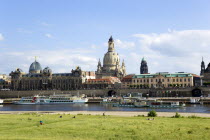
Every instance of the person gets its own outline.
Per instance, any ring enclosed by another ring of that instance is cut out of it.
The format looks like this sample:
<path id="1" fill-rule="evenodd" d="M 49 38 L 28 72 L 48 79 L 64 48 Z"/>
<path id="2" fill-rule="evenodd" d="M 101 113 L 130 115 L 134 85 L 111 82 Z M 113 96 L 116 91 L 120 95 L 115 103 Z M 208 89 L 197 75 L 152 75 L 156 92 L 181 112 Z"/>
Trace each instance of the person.
<path id="1" fill-rule="evenodd" d="M 43 121 L 40 121 L 40 125 L 43 125 Z"/>

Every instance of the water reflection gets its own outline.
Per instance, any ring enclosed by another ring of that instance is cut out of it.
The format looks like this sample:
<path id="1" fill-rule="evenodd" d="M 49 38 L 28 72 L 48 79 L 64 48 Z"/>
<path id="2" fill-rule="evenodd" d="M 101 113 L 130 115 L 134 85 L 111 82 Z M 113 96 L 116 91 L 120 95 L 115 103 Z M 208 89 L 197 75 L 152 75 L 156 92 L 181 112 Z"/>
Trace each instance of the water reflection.
<path id="1" fill-rule="evenodd" d="M 117 107 L 112 107 L 112 105 L 91 104 L 63 104 L 45 105 L 16 105 L 10 104 L 8 105 L 0 105 L 0 111 L 141 111 L 147 111 L 154 110 L 151 108 L 135 108 Z M 202 105 L 199 104 L 195 105 L 187 105 L 186 107 L 178 108 L 162 108 L 154 109 L 158 112 L 182 112 L 201 113 L 210 113 L 210 105 Z"/>

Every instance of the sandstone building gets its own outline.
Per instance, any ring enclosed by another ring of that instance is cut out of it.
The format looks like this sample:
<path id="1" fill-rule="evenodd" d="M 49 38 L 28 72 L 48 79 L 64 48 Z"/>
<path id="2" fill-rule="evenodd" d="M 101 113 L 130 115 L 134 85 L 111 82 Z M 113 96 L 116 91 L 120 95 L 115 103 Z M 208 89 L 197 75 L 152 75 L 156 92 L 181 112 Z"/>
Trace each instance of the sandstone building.
<path id="1" fill-rule="evenodd" d="M 48 67 L 42 69 L 40 63 L 35 60 L 30 66 L 29 71 L 29 73 L 25 73 L 19 68 L 18 68 L 10 73 L 11 79 L 11 89 L 14 90 L 38 90 L 57 89 L 63 90 L 82 89 L 82 84 L 88 79 L 95 79 L 95 73 L 93 72 L 82 71 L 80 67 L 76 67 L 76 69 L 72 69 L 71 73 L 53 73 L 51 69 Z"/>
<path id="2" fill-rule="evenodd" d="M 176 87 L 190 87 L 194 86 L 193 79 L 193 75 L 189 73 L 157 73 L 155 74 L 146 74 L 134 75 L 132 78 L 132 82 L 130 86 L 130 87 L 145 88 L 145 87 L 150 88 L 159 88 Z"/>
<path id="3" fill-rule="evenodd" d="M 104 56 L 103 63 L 103 67 L 100 61 L 100 58 L 97 67 L 96 75 L 96 79 L 102 79 L 106 77 L 117 77 L 121 79 L 126 75 L 126 70 L 124 60 L 120 66 L 120 60 L 119 56 L 117 52 L 115 52 L 114 40 L 113 40 L 112 36 L 111 36 L 108 42 L 108 51 Z"/>

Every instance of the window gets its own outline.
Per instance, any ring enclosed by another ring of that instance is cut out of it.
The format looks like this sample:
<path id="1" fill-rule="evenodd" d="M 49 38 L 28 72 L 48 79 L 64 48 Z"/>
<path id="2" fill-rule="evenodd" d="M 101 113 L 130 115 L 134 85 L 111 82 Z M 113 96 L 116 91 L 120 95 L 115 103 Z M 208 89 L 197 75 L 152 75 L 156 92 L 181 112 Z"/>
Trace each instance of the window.
<path id="1" fill-rule="evenodd" d="M 188 82 L 190 82 L 190 78 L 188 78 Z"/>
<path id="2" fill-rule="evenodd" d="M 162 79 L 162 82 L 164 82 L 164 79 Z"/>
<path id="3" fill-rule="evenodd" d="M 170 82 L 170 79 L 168 79 L 168 82 Z"/>
<path id="4" fill-rule="evenodd" d="M 182 79 L 180 79 L 180 82 L 182 82 Z"/>
<path id="5" fill-rule="evenodd" d="M 175 79 L 173 79 L 173 82 L 175 82 Z"/>
<path id="6" fill-rule="evenodd" d="M 186 78 L 185 77 L 184 82 L 186 82 Z"/>
<path id="7" fill-rule="evenodd" d="M 151 79 L 151 82 L 153 82 L 153 79 Z"/>
<path id="8" fill-rule="evenodd" d="M 176 79 L 176 82 L 178 82 L 178 79 Z"/>

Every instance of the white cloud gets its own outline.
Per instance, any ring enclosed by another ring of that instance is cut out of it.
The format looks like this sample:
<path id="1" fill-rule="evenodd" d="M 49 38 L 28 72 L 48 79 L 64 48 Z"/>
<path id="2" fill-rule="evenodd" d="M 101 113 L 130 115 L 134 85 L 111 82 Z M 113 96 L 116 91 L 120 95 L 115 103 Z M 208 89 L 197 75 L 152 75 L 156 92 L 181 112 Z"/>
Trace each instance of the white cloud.
<path id="1" fill-rule="evenodd" d="M 4 40 L 4 36 L 0 33 L 0 41 Z"/>
<path id="2" fill-rule="evenodd" d="M 49 38 L 54 38 L 51 34 L 47 33 L 44 35 Z"/>
<path id="3" fill-rule="evenodd" d="M 47 50 L 43 50 L 41 51 L 37 50 L 21 52 L 10 52 L 2 54 L 0 56 L 5 58 L 4 60 L 0 60 L 0 64 L 2 64 L 2 66 L 0 69 L 1 73 L 2 72 L 9 69 L 8 73 L 15 70 L 16 68 L 20 68 L 25 72 L 27 73 L 31 63 L 34 62 L 35 58 L 34 56 L 38 56 L 37 61 L 41 63 L 42 69 L 48 66 L 51 68 L 54 73 L 63 72 L 71 72 L 71 69 L 75 69 L 77 67 L 75 66 L 80 66 L 83 70 L 90 71 L 90 70 L 94 71 L 96 68 L 97 63 L 97 59 L 93 56 L 89 56 L 86 54 L 74 52 L 73 51 L 69 49 L 70 50 L 53 50 L 51 51 Z M 5 59 L 7 60 L 7 63 L 4 63 Z"/>
<path id="4" fill-rule="evenodd" d="M 127 73 L 134 73 L 139 74 L 139 70 L 142 57 L 146 59 L 148 64 L 150 73 L 161 72 L 176 72 L 181 71 L 194 73 L 199 74 L 200 70 L 200 66 L 202 55 L 204 58 L 204 60 L 207 66 L 210 60 L 209 52 L 210 54 L 210 30 L 191 30 L 175 31 L 171 29 L 167 32 L 156 34 L 158 33 L 144 34 L 134 34 L 134 38 L 130 38 L 129 42 L 118 39 L 115 40 L 116 52 L 118 52 L 120 56 L 120 60 L 124 59 L 127 69 Z M 40 51 L 36 50 L 15 52 L 1 53 L 0 57 L 5 58 L 4 60 L 0 60 L 0 64 L 3 64 L 1 68 L 0 67 L 0 72 L 9 71 L 13 70 L 18 67 L 22 68 L 26 73 L 30 65 L 34 60 L 34 56 L 38 56 L 38 61 L 41 63 L 42 67 L 48 66 L 55 72 L 69 72 L 77 66 L 81 66 L 82 70 L 86 70 L 95 71 L 97 67 L 97 61 L 99 57 L 103 60 L 104 55 L 107 51 L 108 45 L 109 44 L 101 42 L 101 46 L 105 45 L 105 47 L 98 47 L 98 44 L 87 47 L 70 49 L 46 50 L 42 50 Z M 6 58 L 7 63 L 3 62 Z"/>
<path id="5" fill-rule="evenodd" d="M 210 52 L 210 30 L 192 30 L 174 31 L 170 30 L 169 32 L 157 34 L 158 33 L 144 34 L 136 34 L 132 36 L 139 38 L 139 55 L 144 56 L 148 58 L 149 72 L 166 71 L 173 72 L 180 71 L 184 71 L 191 72 L 199 74 L 200 70 L 200 66 L 201 58 L 203 55 L 207 63 L 210 58 L 209 54 Z"/>
<path id="6" fill-rule="evenodd" d="M 41 22 L 41 25 L 44 26 L 48 27 L 52 25 L 50 24 L 45 22 Z"/>
<path id="7" fill-rule="evenodd" d="M 17 32 L 21 33 L 30 34 L 32 33 L 32 31 L 21 28 L 19 28 L 18 27 Z"/>
<path id="8" fill-rule="evenodd" d="M 119 48 L 128 49 L 134 48 L 135 47 L 135 43 L 134 42 L 122 41 L 120 39 L 116 39 L 115 42 L 115 46 Z"/>

